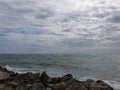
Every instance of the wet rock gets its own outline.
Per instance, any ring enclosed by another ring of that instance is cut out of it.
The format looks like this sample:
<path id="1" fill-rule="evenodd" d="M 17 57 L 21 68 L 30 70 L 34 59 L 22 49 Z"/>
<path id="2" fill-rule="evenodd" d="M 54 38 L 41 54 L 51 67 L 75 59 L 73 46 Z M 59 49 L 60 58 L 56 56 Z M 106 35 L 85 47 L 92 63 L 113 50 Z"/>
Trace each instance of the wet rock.
<path id="1" fill-rule="evenodd" d="M 101 86 L 101 88 L 104 88 L 104 90 L 113 90 L 113 88 L 111 86 L 100 80 L 99 80 L 95 82 Z"/>
<path id="2" fill-rule="evenodd" d="M 46 72 L 44 72 L 42 73 L 40 79 L 41 77 L 41 82 L 46 83 L 47 83 L 50 78 Z"/>
<path id="3" fill-rule="evenodd" d="M 5 72 L 9 71 L 7 69 L 2 67 L 1 65 L 0 67 L 0 71 Z"/>
<path id="4" fill-rule="evenodd" d="M 48 82 L 53 84 L 57 83 L 60 83 L 61 82 L 61 78 L 59 77 L 53 77 L 55 78 L 51 78 L 51 82 Z"/>
<path id="5" fill-rule="evenodd" d="M 40 79 L 42 83 L 45 87 L 48 87 L 48 82 L 52 82 L 52 80 L 48 75 L 46 72 L 43 72 L 40 77 Z"/>
<path id="6" fill-rule="evenodd" d="M 70 74 L 68 74 L 64 76 L 61 78 L 62 79 L 60 80 L 64 82 L 69 80 L 74 78 L 73 77 L 71 74 Z"/>
<path id="7" fill-rule="evenodd" d="M 5 68 L 1 66 L 0 67 L 0 71 L 3 72 L 9 73 L 11 75 L 15 73 L 12 71 L 10 71 Z"/>

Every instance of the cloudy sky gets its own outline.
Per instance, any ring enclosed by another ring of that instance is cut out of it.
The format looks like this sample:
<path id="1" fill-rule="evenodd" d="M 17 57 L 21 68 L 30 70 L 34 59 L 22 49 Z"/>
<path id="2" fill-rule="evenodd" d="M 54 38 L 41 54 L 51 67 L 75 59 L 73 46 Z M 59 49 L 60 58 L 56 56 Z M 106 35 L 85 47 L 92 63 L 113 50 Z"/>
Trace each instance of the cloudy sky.
<path id="1" fill-rule="evenodd" d="M 92 54 L 90 53 L 97 54 L 120 54 L 120 0 L 0 0 L 0 53 L 75 53 Z"/>

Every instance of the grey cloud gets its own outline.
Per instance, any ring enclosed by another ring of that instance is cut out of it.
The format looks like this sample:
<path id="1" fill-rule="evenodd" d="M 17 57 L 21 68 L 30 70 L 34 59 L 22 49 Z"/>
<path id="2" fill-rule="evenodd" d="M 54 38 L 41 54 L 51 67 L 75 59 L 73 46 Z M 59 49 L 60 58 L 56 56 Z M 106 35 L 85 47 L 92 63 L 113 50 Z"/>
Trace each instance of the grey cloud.
<path id="1" fill-rule="evenodd" d="M 18 9 L 14 8 L 14 12 L 21 14 L 30 14 L 35 12 L 35 10 L 31 9 Z"/>
<path id="2" fill-rule="evenodd" d="M 99 46 L 101 46 L 102 50 L 100 50 L 101 53 L 104 48 L 104 50 L 108 50 L 106 48 L 112 47 L 113 49 L 119 46 L 119 37 L 120 39 L 119 33 L 120 27 L 116 25 L 120 24 L 120 20 L 118 4 L 116 3 L 117 6 L 114 6 L 110 3 L 115 2 L 111 0 L 109 4 L 109 0 L 103 1 L 105 0 L 99 1 L 95 0 L 90 2 L 90 0 L 88 0 L 91 5 L 93 3 L 92 2 L 97 5 L 92 5 L 91 7 L 85 6 L 83 6 L 83 8 L 81 3 L 78 8 L 76 10 L 77 3 L 72 4 L 71 1 L 65 0 L 65 4 L 64 5 L 64 0 L 60 1 L 34 0 L 26 0 L 22 1 L 16 0 L 1 0 L 0 3 L 0 41 L 4 43 L 0 44 L 0 52 L 4 52 L 12 51 L 12 49 L 14 53 L 15 51 L 24 52 L 39 52 L 41 49 L 41 52 L 49 52 L 53 49 L 56 52 L 60 50 L 61 48 L 66 47 L 72 51 L 71 48 L 73 48 L 77 47 L 82 52 L 83 49 L 88 48 L 89 51 L 91 47 L 92 48 L 99 51 Z M 70 6 L 71 4 L 71 9 L 67 6 Z M 96 45 L 97 49 L 93 47 Z M 107 47 L 104 47 L 106 44 L 107 43 Z M 11 49 L 10 49 L 6 47 L 11 47 Z M 63 12 L 61 10 L 65 9 Z M 80 4 L 82 1 L 80 0 Z M 119 2 L 118 0 L 116 1 Z M 15 45 L 16 47 L 13 46 Z"/>
<path id="3" fill-rule="evenodd" d="M 107 40 L 114 41 L 120 41 L 120 36 L 116 36 L 118 37 L 110 37 L 106 38 Z M 119 45 L 120 45 L 120 44 L 119 43 Z"/>
<path id="4" fill-rule="evenodd" d="M 34 9 L 28 8 L 23 8 L 21 4 L 20 3 L 17 5 L 13 3 L 15 2 L 12 2 L 12 3 L 8 1 L 9 2 L 5 1 L 2 1 L 4 2 L 0 2 L 0 4 L 4 5 L 2 6 L 0 8 L 2 7 L 2 9 L 0 9 L 0 15 L 1 13 L 0 21 L 3 21 L 1 22 L 0 23 L 0 27 L 5 28 L 7 27 L 10 28 L 8 27 L 13 28 L 11 27 L 15 28 L 19 28 L 17 27 L 21 28 L 25 28 L 29 26 L 30 27 L 29 23 L 30 25 L 29 18 L 25 18 L 28 17 L 30 15 L 31 15 L 36 11 Z M 24 4 L 27 4 L 24 2 L 23 0 Z"/>
<path id="5" fill-rule="evenodd" d="M 91 12 L 93 16 L 101 19 L 110 17 L 112 15 L 119 12 L 117 9 L 117 7 L 109 6 L 108 7 L 104 7 L 98 8 L 97 7 L 92 10 L 91 11 Z"/>
<path id="6" fill-rule="evenodd" d="M 29 28 L 31 29 L 18 28 L 0 28 L 0 34 L 2 35 L 6 35 L 6 36 L 10 33 L 15 33 L 27 35 L 32 34 L 38 35 L 45 34 L 49 31 L 46 30 L 41 28 L 42 29 Z"/>
<path id="7" fill-rule="evenodd" d="M 117 48 L 119 48 L 120 46 L 120 38 L 118 42 L 114 42 L 110 44 L 109 45 L 113 47 L 113 46 Z"/>
<path id="8" fill-rule="evenodd" d="M 110 40 L 116 41 L 119 40 L 120 37 L 119 32 L 120 34 L 120 29 L 119 25 L 116 26 L 115 22 L 114 24 L 110 24 L 106 22 L 106 24 L 104 25 L 100 25 L 100 27 L 97 27 L 101 29 L 101 33 L 100 36 L 102 40 L 107 40 L 105 39 Z"/>
<path id="9" fill-rule="evenodd" d="M 3 10 L 8 10 L 13 9 L 9 4 L 4 2 L 0 1 L 0 10 L 5 11 Z"/>
<path id="10" fill-rule="evenodd" d="M 7 28 L 0 28 L 0 36 L 8 36 L 8 34 L 14 32 L 15 34 L 16 30 L 11 29 Z"/>
<path id="11" fill-rule="evenodd" d="M 94 46 L 94 44 L 98 42 L 97 40 L 87 39 L 82 39 L 81 41 L 81 38 L 77 38 L 75 39 L 71 39 L 63 40 L 62 43 L 67 46 L 70 47 L 81 47 L 82 48 L 87 47 Z"/>
<path id="12" fill-rule="evenodd" d="M 73 30 L 69 29 L 66 29 L 62 31 L 66 32 L 71 32 Z"/>
<path id="13" fill-rule="evenodd" d="M 110 22 L 115 23 L 120 23 L 120 16 L 118 15 L 116 16 L 114 16 L 108 19 Z"/>
<path id="14" fill-rule="evenodd" d="M 15 13 L 23 14 L 26 13 L 30 13 L 34 11 L 33 9 L 28 8 L 24 9 L 26 8 L 16 8 L 16 6 L 15 6 L 10 3 L 5 2 L 1 1 L 0 2 L 0 8 L 3 12 L 7 12 L 5 11 L 10 12 L 8 11 L 12 12 L 11 11 Z M 19 3 L 19 5 L 20 5 L 20 4 Z"/>
<path id="15" fill-rule="evenodd" d="M 54 15 L 53 11 L 52 11 L 47 8 L 48 9 L 41 9 L 37 12 L 37 16 L 36 14 L 35 17 L 37 19 L 47 19 L 49 17 Z"/>
<path id="16" fill-rule="evenodd" d="M 52 32 L 46 32 L 46 35 L 50 35 L 61 36 L 62 38 L 63 34 L 59 34 Z"/>

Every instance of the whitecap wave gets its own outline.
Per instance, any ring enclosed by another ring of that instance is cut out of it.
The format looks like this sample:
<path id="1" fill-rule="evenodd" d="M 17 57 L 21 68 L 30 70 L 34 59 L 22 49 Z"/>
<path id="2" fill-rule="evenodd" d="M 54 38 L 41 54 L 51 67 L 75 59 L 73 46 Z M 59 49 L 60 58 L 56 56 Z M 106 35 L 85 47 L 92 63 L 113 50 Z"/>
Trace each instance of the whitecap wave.
<path id="1" fill-rule="evenodd" d="M 27 68 L 22 68 L 9 66 L 10 65 L 6 65 L 4 66 L 7 70 L 12 71 L 14 71 L 16 73 L 25 73 L 29 71 Z"/>
<path id="2" fill-rule="evenodd" d="M 12 67 L 8 65 L 3 66 L 8 70 L 11 71 L 15 71 L 15 68 Z"/>

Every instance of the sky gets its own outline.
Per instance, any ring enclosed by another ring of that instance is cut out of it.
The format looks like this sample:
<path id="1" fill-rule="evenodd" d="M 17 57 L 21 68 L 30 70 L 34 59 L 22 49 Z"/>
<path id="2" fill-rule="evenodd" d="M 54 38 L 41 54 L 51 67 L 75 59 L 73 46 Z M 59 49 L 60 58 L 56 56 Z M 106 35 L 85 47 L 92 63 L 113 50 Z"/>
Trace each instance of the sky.
<path id="1" fill-rule="evenodd" d="M 88 54 L 120 54 L 120 0 L 0 0 L 0 53 L 67 53 Z"/>

